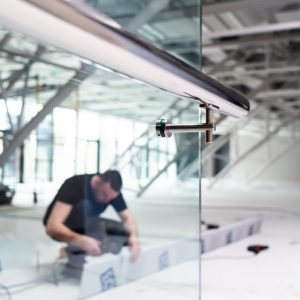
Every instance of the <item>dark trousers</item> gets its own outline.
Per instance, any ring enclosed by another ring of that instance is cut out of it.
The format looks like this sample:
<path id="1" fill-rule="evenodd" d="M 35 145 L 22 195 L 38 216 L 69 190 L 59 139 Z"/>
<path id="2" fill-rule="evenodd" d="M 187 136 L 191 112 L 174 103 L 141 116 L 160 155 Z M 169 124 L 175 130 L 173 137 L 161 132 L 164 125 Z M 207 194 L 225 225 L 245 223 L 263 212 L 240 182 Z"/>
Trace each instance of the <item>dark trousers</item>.
<path id="1" fill-rule="evenodd" d="M 118 254 L 121 251 L 122 247 L 128 245 L 129 234 L 128 233 L 121 222 L 116 221 L 104 218 L 93 217 L 86 219 L 86 226 L 85 224 L 84 234 L 93 238 L 101 242 L 100 246 L 101 254 L 108 253 Z M 65 248 L 70 264 L 82 265 L 85 261 L 84 257 L 86 254 L 83 249 L 70 245 Z"/>
<path id="2" fill-rule="evenodd" d="M 84 230 L 84 234 L 88 236 L 92 237 L 100 241 L 101 243 L 100 247 L 101 251 L 101 255 L 105 253 L 111 253 L 116 254 L 120 253 L 122 247 L 128 245 L 129 233 L 124 229 L 123 223 L 103 218 L 96 218 L 90 218 L 86 220 L 86 225 Z M 82 275 L 82 271 L 85 260 L 86 253 L 81 248 L 69 245 L 65 249 L 66 253 L 68 257 L 68 261 L 62 273 L 64 276 L 73 278 L 80 279 Z"/>

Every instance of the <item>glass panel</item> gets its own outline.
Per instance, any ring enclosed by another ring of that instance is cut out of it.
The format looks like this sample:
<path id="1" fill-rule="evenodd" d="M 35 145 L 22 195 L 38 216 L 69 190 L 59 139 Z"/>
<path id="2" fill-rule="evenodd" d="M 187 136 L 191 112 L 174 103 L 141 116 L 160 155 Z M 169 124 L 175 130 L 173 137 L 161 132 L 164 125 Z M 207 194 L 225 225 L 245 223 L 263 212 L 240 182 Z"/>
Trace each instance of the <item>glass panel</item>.
<path id="1" fill-rule="evenodd" d="M 46 118 L 39 126 L 36 131 L 37 148 L 36 153 L 36 180 L 45 182 L 46 181 L 52 181 L 52 176 L 53 154 L 53 115 L 51 114 L 46 117 Z"/>
<path id="2" fill-rule="evenodd" d="M 198 107 L 167 93 L 132 79 L 108 71 L 99 67 L 89 78 L 77 86 L 25 141 L 25 158 L 24 183 L 19 183 L 13 173 L 17 192 L 12 204 L 0 217 L 0 281 L 4 288 L 0 293 L 0 297 L 17 293 L 21 300 L 31 297 L 75 299 L 87 297 L 113 299 L 126 298 L 128 294 L 133 299 L 149 298 L 170 299 L 199 299 L 199 179 L 196 172 L 184 177 L 185 169 L 193 164 L 199 166 L 198 135 L 175 135 L 169 139 L 162 139 L 157 137 L 152 125 L 161 117 L 171 118 L 174 123 L 194 123 L 199 121 Z M 87 5 L 111 17 L 135 34 L 168 51 L 200 69 L 200 4 L 198 0 L 142 1 L 131 0 L 97 1 L 87 0 Z M 24 114 L 24 123 L 29 122 L 73 75 L 80 65 L 82 59 L 46 44 L 46 48 L 40 61 L 34 63 L 30 69 L 28 86 L 32 88 L 26 97 L 26 108 Z M 19 69 L 37 49 L 37 41 L 12 32 L 13 37 L 4 50 L 8 52 L 16 49 L 27 54 L 14 62 Z M 5 77 L 12 76 L 13 72 L 8 66 L 7 58 Z M 20 98 L 11 96 L 10 100 L 20 103 Z M 21 106 L 16 106 L 16 116 L 20 114 Z M 1 28 L 2 37 L 7 33 L 5 28 Z M 15 88 L 23 88 L 24 81 Z"/>

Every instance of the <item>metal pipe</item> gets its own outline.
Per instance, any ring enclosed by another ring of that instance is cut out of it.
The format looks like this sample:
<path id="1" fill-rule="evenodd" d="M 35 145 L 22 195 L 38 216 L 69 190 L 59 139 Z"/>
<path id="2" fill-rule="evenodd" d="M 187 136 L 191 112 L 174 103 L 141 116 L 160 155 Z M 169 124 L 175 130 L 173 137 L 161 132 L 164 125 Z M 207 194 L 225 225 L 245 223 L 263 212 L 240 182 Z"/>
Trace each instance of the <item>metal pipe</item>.
<path id="1" fill-rule="evenodd" d="M 205 135 L 206 143 L 212 143 L 213 137 L 213 131 L 214 127 L 213 120 L 213 110 L 210 108 L 206 108 L 206 124 L 208 125 L 212 125 L 213 127 L 212 129 L 208 130 L 206 130 Z"/>
<path id="2" fill-rule="evenodd" d="M 195 132 L 206 131 L 210 131 L 214 129 L 214 125 L 212 124 L 177 124 L 179 125 L 171 124 L 167 124 L 165 130 L 167 132 L 172 133 L 176 133 Z"/>
<path id="3" fill-rule="evenodd" d="M 215 125 L 213 122 L 213 111 L 210 107 L 206 107 L 206 123 L 188 124 L 171 124 L 171 121 L 166 119 L 161 119 L 157 121 L 155 126 L 156 132 L 157 135 L 161 137 L 171 137 L 173 133 L 178 133 L 205 132 L 206 140 L 207 143 L 211 143 L 213 139 L 213 133 L 215 129 Z"/>
<path id="4" fill-rule="evenodd" d="M 224 86 L 212 78 L 166 52 L 128 32 L 111 19 L 94 11 L 83 3 L 68 0 L 1 0 L 0 23 L 8 28 L 30 36 L 45 44 L 50 44 L 75 54 L 83 58 L 104 66 L 110 69 L 134 78 L 199 104 L 210 105 L 212 109 L 231 116 L 238 117 L 246 116 L 250 108 L 248 100 L 233 89 Z"/>

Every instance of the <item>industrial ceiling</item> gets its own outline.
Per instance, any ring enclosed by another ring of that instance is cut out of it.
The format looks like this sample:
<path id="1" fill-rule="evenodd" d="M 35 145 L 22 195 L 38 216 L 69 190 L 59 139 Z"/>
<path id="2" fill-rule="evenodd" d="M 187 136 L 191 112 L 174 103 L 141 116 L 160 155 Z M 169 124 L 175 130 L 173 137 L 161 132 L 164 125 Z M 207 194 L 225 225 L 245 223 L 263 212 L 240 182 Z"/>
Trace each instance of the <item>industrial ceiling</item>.
<path id="1" fill-rule="evenodd" d="M 211 75 L 221 82 L 233 87 L 247 96 L 256 105 L 265 103 L 276 118 L 284 116 L 300 108 L 299 90 L 300 56 L 300 2 L 296 0 L 267 0 L 203 1 L 202 6 L 202 20 L 199 19 L 200 11 L 198 0 L 88 0 L 84 1 L 96 10 L 109 16 L 126 28 L 158 46 L 168 51 L 200 69 L 200 55 L 203 71 Z M 25 102 L 33 101 L 43 104 L 80 69 L 82 60 L 74 55 L 48 45 L 41 45 L 36 41 L 15 32 L 11 32 L 2 26 L 0 30 L 1 98 L 8 98 Z M 104 68 L 99 67 L 84 83 L 78 83 L 78 91 L 71 94 L 61 106 L 87 110 L 131 119 L 151 123 L 176 100 L 176 97 L 126 77 L 110 72 Z M 184 117 L 187 120 L 197 118 L 197 106 L 185 110 Z M 185 106 L 179 102 L 177 109 Z M 202 35 L 200 28 L 202 22 Z"/>

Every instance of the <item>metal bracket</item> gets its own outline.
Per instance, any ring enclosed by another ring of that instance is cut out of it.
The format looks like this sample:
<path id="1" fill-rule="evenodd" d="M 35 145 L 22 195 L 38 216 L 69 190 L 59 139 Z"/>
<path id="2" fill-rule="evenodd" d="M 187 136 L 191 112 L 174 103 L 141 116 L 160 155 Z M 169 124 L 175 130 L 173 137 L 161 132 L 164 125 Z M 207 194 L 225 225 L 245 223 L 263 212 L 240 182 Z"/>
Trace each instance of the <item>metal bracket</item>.
<path id="1" fill-rule="evenodd" d="M 163 137 L 171 137 L 173 133 L 194 132 L 205 132 L 205 139 L 207 143 L 212 143 L 213 137 L 213 132 L 215 129 L 215 125 L 213 122 L 213 111 L 210 107 L 206 107 L 206 121 L 205 123 L 191 124 L 171 124 L 171 121 L 166 119 L 161 119 L 156 122 L 156 132 L 158 136 Z"/>

